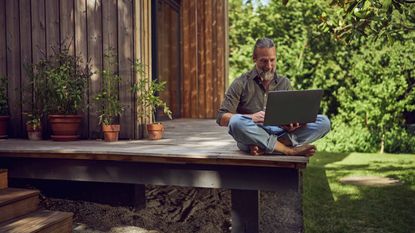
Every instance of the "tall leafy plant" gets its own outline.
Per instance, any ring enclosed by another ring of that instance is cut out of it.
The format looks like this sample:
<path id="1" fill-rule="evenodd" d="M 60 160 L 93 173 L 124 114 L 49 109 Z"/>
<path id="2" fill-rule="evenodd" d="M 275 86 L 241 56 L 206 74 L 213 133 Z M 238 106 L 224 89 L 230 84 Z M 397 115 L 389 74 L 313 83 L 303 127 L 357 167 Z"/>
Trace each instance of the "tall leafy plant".
<path id="1" fill-rule="evenodd" d="M 145 78 L 143 78 L 133 85 L 132 89 L 133 93 L 135 93 L 137 97 L 137 105 L 143 107 L 144 109 L 148 108 L 150 112 L 152 122 L 156 124 L 156 118 L 155 116 L 157 109 L 161 109 L 171 120 L 172 116 L 172 113 L 168 106 L 166 102 L 161 99 L 158 93 L 165 90 L 166 85 L 166 81 L 162 81 L 154 80 L 150 81 Z M 144 77 L 145 71 L 145 65 L 136 59 L 133 65 L 135 72 Z M 139 117 L 147 117 L 146 111 L 138 111 Z"/>
<path id="2" fill-rule="evenodd" d="M 45 107 L 47 112 L 51 114 L 77 114 L 84 106 L 84 101 L 85 91 L 88 80 L 92 74 L 89 64 L 82 64 L 82 61 L 80 57 L 69 54 L 69 49 L 67 46 L 63 46 L 59 51 L 55 49 L 53 54 L 44 61 L 40 61 L 44 64 L 42 72 L 44 72 L 47 77 L 46 88 L 46 93 L 47 99 Z"/>
<path id="3" fill-rule="evenodd" d="M 46 92 L 47 76 L 45 67 L 46 65 L 46 60 L 42 60 L 36 64 L 25 64 L 25 70 L 30 80 L 29 84 L 24 89 L 26 93 L 25 93 L 23 101 L 30 106 L 29 110 L 24 113 L 28 116 L 27 124 L 31 125 L 35 128 L 40 127 L 41 123 L 41 119 L 46 109 L 45 103 L 47 99 Z"/>
<path id="4" fill-rule="evenodd" d="M 102 77 L 103 81 L 101 91 L 96 95 L 95 99 L 98 104 L 99 124 L 109 125 L 113 124 L 118 120 L 117 118 L 121 115 L 124 110 L 124 108 L 119 98 L 118 94 L 119 83 L 121 79 L 116 70 L 115 67 L 117 63 L 115 61 L 115 57 L 112 51 L 108 51 L 104 56 L 105 61 L 104 65 L 106 68 L 102 70 Z"/>

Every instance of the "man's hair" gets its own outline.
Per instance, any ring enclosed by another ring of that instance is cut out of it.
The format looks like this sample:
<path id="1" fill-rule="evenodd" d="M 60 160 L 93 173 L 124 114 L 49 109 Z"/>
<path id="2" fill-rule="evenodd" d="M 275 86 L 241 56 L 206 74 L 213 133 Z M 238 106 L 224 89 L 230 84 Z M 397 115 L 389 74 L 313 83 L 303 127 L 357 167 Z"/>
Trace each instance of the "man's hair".
<path id="1" fill-rule="evenodd" d="M 272 39 L 268 38 L 260 38 L 262 39 L 258 39 L 255 44 L 253 52 L 253 58 L 256 58 L 256 54 L 255 53 L 257 48 L 271 48 L 275 47 L 275 45 Z"/>

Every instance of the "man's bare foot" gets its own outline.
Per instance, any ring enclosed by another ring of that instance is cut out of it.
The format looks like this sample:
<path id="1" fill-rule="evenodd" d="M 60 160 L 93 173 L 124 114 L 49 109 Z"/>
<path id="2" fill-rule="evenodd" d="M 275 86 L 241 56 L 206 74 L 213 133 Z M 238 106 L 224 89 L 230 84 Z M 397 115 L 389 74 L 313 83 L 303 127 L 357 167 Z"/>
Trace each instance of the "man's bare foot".
<path id="1" fill-rule="evenodd" d="M 311 156 L 316 152 L 317 148 L 313 145 L 307 144 L 296 147 L 287 146 L 279 141 L 277 141 L 276 145 L 275 143 L 274 151 L 283 153 L 283 154 L 291 156 Z"/>
<path id="2" fill-rule="evenodd" d="M 316 150 L 317 150 L 316 146 L 309 144 L 302 145 L 297 147 L 290 147 L 286 146 L 280 142 L 277 142 L 278 146 L 278 150 L 274 151 L 279 152 L 289 156 L 305 156 L 309 157 L 315 154 Z M 252 146 L 249 146 L 250 150 L 250 154 L 254 156 L 264 155 L 265 151 L 258 146 L 254 145 L 250 145 Z"/>
<path id="3" fill-rule="evenodd" d="M 290 147 L 286 154 L 292 156 L 300 155 L 301 156 L 306 156 L 308 157 L 314 155 L 317 149 L 316 146 L 308 144 L 306 144 L 301 146 L 295 147 Z"/>
<path id="4" fill-rule="evenodd" d="M 254 156 L 257 156 L 262 155 L 266 152 L 259 147 L 255 145 L 251 145 L 250 148 L 250 154 Z"/>

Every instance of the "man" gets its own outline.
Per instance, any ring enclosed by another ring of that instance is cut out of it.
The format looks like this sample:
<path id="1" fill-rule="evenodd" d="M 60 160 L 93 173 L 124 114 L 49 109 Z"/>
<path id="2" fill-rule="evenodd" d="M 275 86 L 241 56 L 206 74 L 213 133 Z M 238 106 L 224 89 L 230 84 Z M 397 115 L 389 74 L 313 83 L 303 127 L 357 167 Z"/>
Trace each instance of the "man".
<path id="1" fill-rule="evenodd" d="M 283 90 L 291 90 L 292 86 L 287 78 L 280 76 L 276 73 L 276 49 L 272 40 L 268 38 L 264 38 L 256 41 L 253 53 L 253 60 L 255 64 L 255 68 L 236 79 L 231 85 L 227 91 L 223 102 L 219 110 L 217 117 L 217 123 L 221 126 L 228 126 L 229 132 L 236 141 L 239 149 L 243 151 L 249 152 L 253 155 L 260 155 L 266 153 L 281 153 L 287 155 L 297 155 L 312 156 L 316 151 L 316 147 L 308 143 L 313 142 L 322 137 L 330 131 L 330 121 L 326 116 L 318 115 L 316 121 L 312 123 L 300 124 L 293 122 L 292 124 L 279 127 L 275 126 L 262 126 L 265 114 L 264 109 L 268 91 Z"/>

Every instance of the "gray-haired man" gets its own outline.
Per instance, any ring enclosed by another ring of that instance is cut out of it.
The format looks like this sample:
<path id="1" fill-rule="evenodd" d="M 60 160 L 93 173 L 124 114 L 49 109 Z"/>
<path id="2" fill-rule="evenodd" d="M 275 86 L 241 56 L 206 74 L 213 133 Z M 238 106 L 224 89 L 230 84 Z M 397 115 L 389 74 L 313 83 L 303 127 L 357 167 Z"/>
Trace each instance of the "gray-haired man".
<path id="1" fill-rule="evenodd" d="M 312 156 L 316 151 L 316 146 L 309 144 L 322 137 L 330 131 L 330 121 L 325 115 L 318 115 L 316 121 L 312 123 L 302 124 L 293 122 L 292 124 L 279 127 L 275 126 L 263 126 L 265 112 L 263 110 L 268 91 L 283 90 L 291 90 L 292 86 L 287 78 L 280 76 L 276 73 L 276 49 L 272 40 L 268 38 L 257 39 L 253 53 L 254 69 L 242 75 L 233 82 L 226 92 L 225 98 L 219 110 L 217 117 L 217 123 L 222 126 L 228 126 L 229 132 L 237 142 L 237 146 L 244 151 L 249 152 L 253 155 L 260 155 L 266 153 L 272 153 L 276 152 L 288 155 L 299 155 Z"/>

